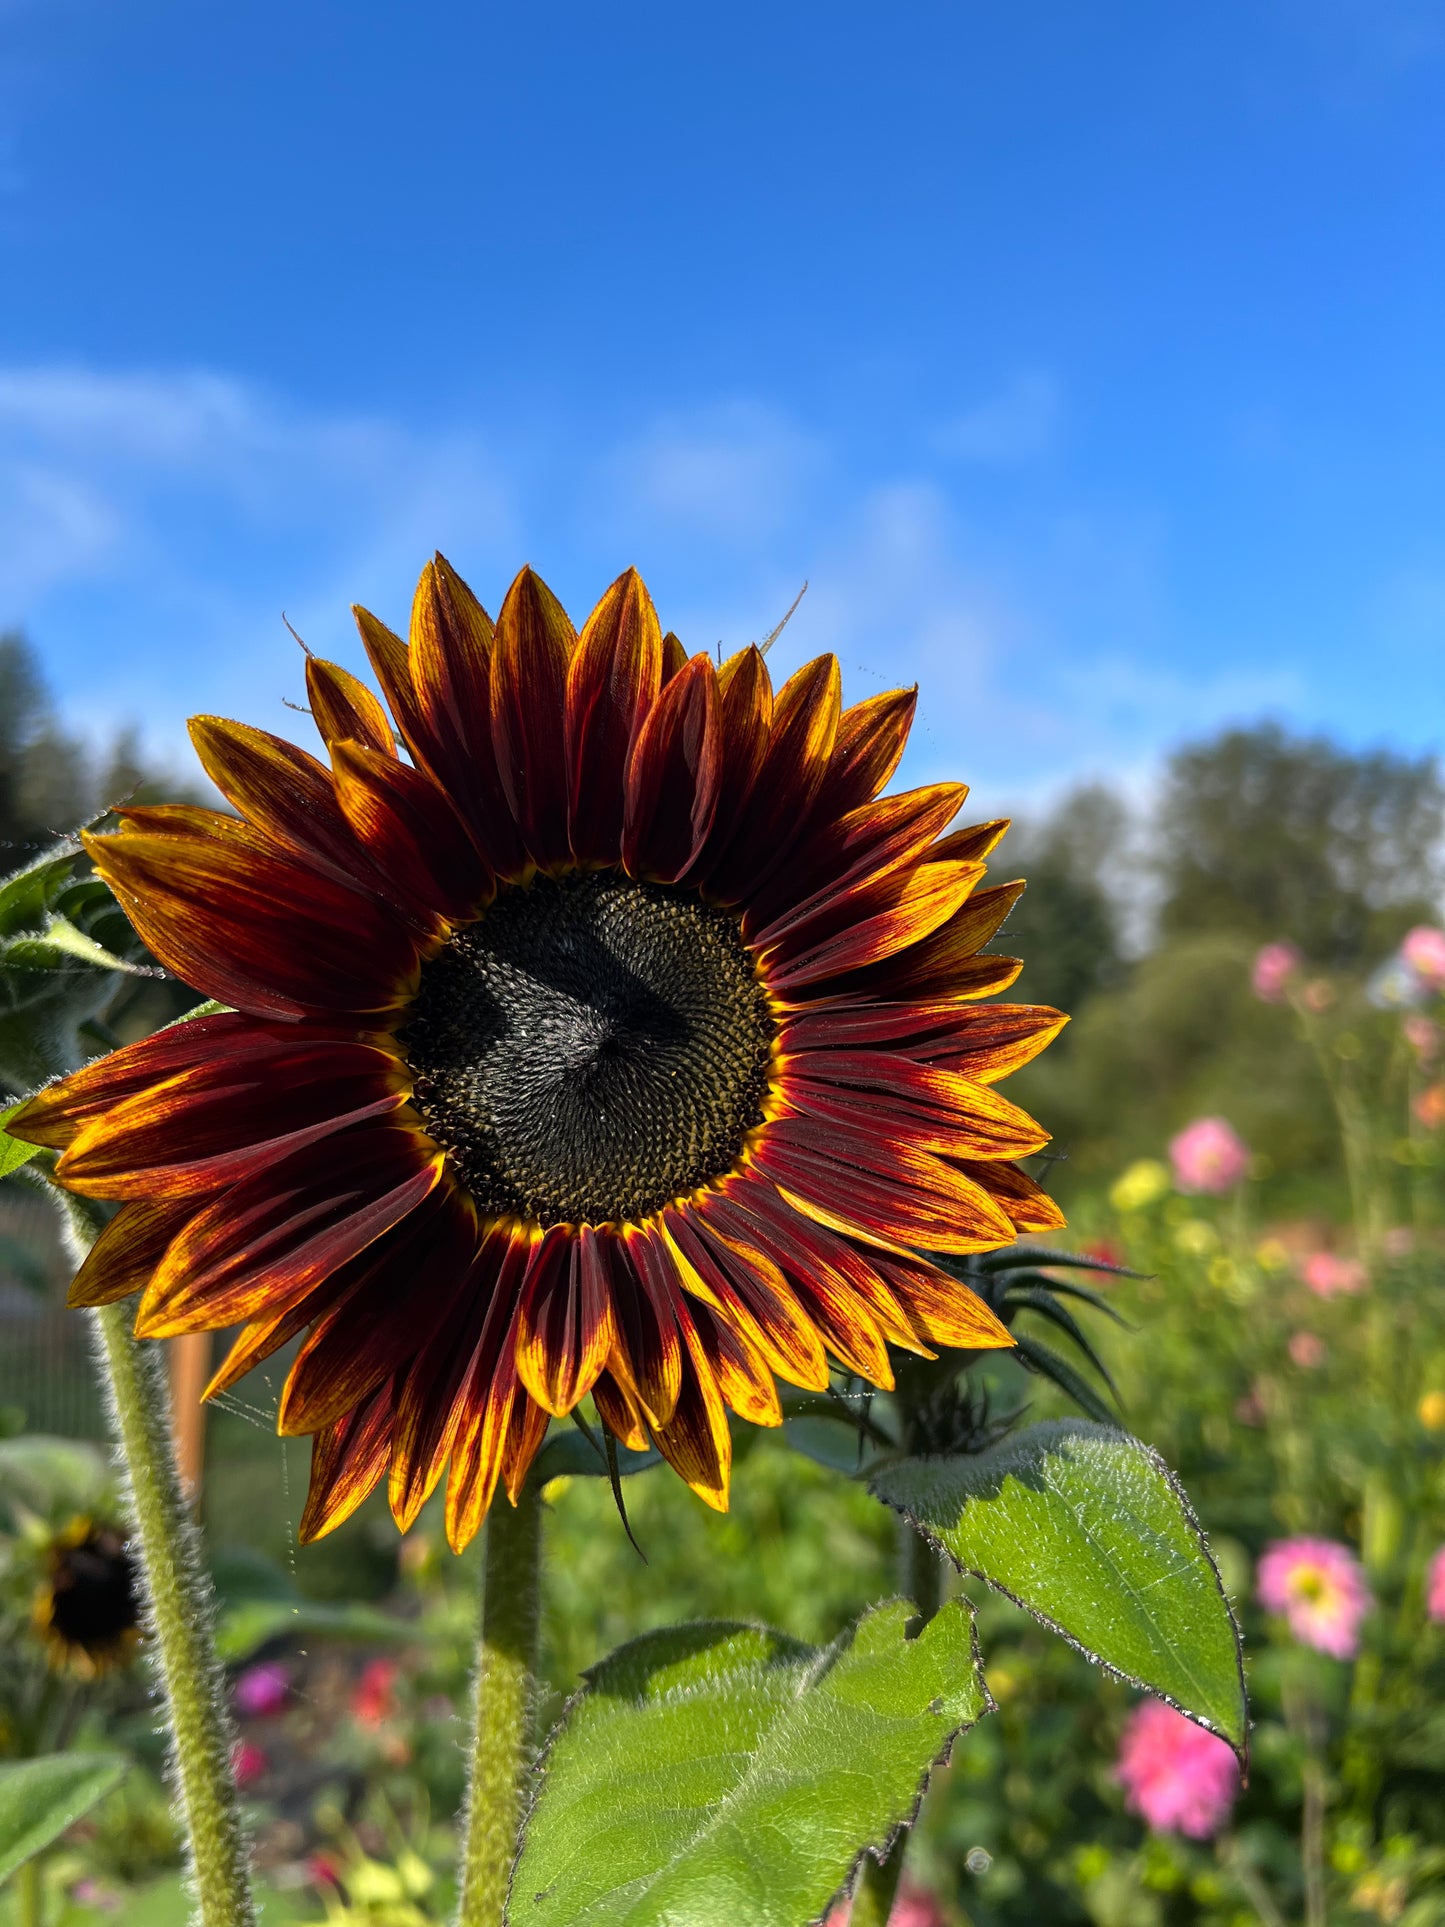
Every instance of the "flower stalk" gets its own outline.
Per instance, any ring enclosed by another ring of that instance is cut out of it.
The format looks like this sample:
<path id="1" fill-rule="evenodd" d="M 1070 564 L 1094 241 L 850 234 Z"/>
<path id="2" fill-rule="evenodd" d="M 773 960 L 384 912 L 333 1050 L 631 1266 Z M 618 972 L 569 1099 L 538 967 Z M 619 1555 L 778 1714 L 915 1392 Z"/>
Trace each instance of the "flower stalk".
<path id="1" fill-rule="evenodd" d="M 491 1508 L 486 1528 L 483 1601 L 476 1678 L 474 1735 L 469 1799 L 463 1838 L 457 1927 L 503 1927 L 512 1867 L 518 1849 L 527 1778 L 533 1762 L 537 1656 L 540 1620 L 541 1500 L 535 1481 L 526 1482 L 514 1507 L 500 1501 Z"/>

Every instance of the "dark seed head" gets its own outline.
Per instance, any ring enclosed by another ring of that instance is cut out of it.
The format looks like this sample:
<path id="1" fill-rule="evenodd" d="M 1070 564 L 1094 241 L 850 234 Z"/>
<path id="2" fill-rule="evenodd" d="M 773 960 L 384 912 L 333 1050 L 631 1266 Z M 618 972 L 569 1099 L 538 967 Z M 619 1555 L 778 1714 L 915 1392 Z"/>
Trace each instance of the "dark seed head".
<path id="1" fill-rule="evenodd" d="M 732 1168 L 749 1131 L 762 1121 L 774 1025 L 737 917 L 684 890 L 637 882 L 612 872 L 588 872 L 505 890 L 481 918 L 461 932 L 428 964 L 401 1039 L 415 1075 L 414 1100 L 429 1132 L 449 1150 L 480 1208 L 489 1215 L 515 1214 L 545 1224 L 637 1219 Z"/>
<path id="2" fill-rule="evenodd" d="M 135 1570 L 120 1534 L 108 1528 L 93 1528 L 81 1542 L 60 1548 L 53 1554 L 47 1618 L 49 1630 L 66 1644 L 91 1652 L 102 1652 L 137 1627 L 139 1612 Z"/>

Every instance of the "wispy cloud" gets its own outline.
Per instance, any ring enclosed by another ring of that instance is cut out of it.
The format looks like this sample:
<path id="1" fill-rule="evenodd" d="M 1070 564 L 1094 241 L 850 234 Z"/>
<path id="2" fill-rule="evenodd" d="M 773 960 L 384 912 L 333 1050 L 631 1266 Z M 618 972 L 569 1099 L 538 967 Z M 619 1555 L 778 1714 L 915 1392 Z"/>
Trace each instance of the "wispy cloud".
<path id="1" fill-rule="evenodd" d="M 1062 399 L 1057 381 L 1051 374 L 1036 370 L 1018 373 L 1003 389 L 971 406 L 939 427 L 934 440 L 940 453 L 965 462 L 1005 466 L 1026 464 L 1050 452 L 1056 440 Z"/>

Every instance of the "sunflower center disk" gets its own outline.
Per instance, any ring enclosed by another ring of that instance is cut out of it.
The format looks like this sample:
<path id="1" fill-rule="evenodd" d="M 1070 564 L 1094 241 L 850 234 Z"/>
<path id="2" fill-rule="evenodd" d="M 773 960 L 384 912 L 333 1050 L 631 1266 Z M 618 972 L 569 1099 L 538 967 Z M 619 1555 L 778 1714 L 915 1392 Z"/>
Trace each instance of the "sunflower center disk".
<path id="1" fill-rule="evenodd" d="M 733 1167 L 748 1132 L 761 1122 L 774 1024 L 735 915 L 706 905 L 689 891 L 641 883 L 610 872 L 588 872 L 504 890 L 480 919 L 462 931 L 427 965 L 402 1038 L 415 1077 L 414 1101 L 430 1133 L 449 1150 L 480 1208 L 489 1215 L 519 1215 L 543 1223 L 597 1223 L 642 1217 Z"/>

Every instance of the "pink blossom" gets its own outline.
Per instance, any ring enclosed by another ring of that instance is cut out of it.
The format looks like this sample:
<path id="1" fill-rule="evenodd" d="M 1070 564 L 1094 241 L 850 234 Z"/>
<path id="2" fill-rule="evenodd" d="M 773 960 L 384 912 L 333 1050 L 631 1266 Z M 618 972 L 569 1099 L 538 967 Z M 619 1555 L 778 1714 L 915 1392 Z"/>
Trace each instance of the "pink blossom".
<path id="1" fill-rule="evenodd" d="M 1437 1130 L 1445 1123 L 1445 1083 L 1436 1082 L 1418 1094 L 1413 1101 L 1412 1109 L 1418 1121 L 1428 1129 Z"/>
<path id="2" fill-rule="evenodd" d="M 376 1727 L 395 1717 L 398 1710 L 394 1687 L 400 1670 L 397 1660 L 382 1657 L 371 1660 L 365 1666 L 352 1698 L 352 1711 L 362 1725 Z"/>
<path id="3" fill-rule="evenodd" d="M 269 1761 L 265 1752 L 249 1740 L 239 1740 L 233 1748 L 231 1761 L 236 1787 L 243 1789 L 262 1777 L 269 1770 Z"/>
<path id="4" fill-rule="evenodd" d="M 1303 1643 L 1339 1659 L 1353 1659 L 1359 1647 L 1359 1625 L 1373 1603 L 1359 1562 L 1347 1545 L 1319 1538 L 1303 1536 L 1270 1544 L 1260 1559 L 1257 1572 L 1258 1597 L 1267 1611 L 1284 1615 L 1292 1635 Z"/>
<path id="5" fill-rule="evenodd" d="M 1430 926 L 1420 925 L 1408 932 L 1400 947 L 1400 957 L 1429 987 L 1437 990 L 1445 988 L 1445 930 Z"/>
<path id="6" fill-rule="evenodd" d="M 935 1896 L 905 1880 L 895 1900 L 887 1927 L 947 1927 L 947 1918 Z M 852 1903 L 845 1901 L 834 1907 L 827 1917 L 824 1927 L 848 1927 Z"/>
<path id="7" fill-rule="evenodd" d="M 1315 1333 L 1305 1330 L 1294 1332 L 1288 1343 L 1288 1351 L 1293 1362 L 1303 1369 L 1315 1369 L 1323 1363 L 1327 1355 L 1327 1348 L 1323 1340 Z"/>
<path id="8" fill-rule="evenodd" d="M 1196 1840 L 1215 1835 L 1226 1821 L 1239 1790 L 1239 1765 L 1228 1744 L 1159 1700 L 1149 1699 L 1136 1706 L 1123 1730 L 1114 1776 L 1125 1789 L 1126 1805 L 1155 1830 L 1177 1832 Z"/>
<path id="9" fill-rule="evenodd" d="M 1326 1251 L 1316 1251 L 1306 1258 L 1301 1268 L 1301 1275 L 1306 1286 L 1320 1298 L 1359 1293 L 1367 1284 L 1367 1274 L 1364 1265 L 1357 1259 L 1344 1258 Z"/>
<path id="10" fill-rule="evenodd" d="M 1289 984 L 1300 970 L 1303 960 L 1299 951 L 1292 943 L 1280 941 L 1265 945 L 1259 952 L 1255 960 L 1252 973 L 1252 985 L 1255 995 L 1265 1002 L 1278 1003 L 1283 1001 Z"/>
<path id="11" fill-rule="evenodd" d="M 1194 1121 L 1170 1141 L 1169 1149 L 1177 1187 L 1186 1192 L 1222 1195 L 1233 1189 L 1247 1171 L 1251 1153 L 1227 1121 L 1221 1117 L 1209 1116 Z"/>
<path id="12" fill-rule="evenodd" d="M 1440 1029 L 1430 1018 L 1418 1013 L 1412 1013 L 1403 1018 L 1402 1031 L 1407 1043 L 1422 1062 L 1427 1062 L 1435 1057 L 1440 1041 Z"/>
<path id="13" fill-rule="evenodd" d="M 1445 1546 L 1441 1546 L 1432 1558 L 1427 1573 L 1427 1587 L 1426 1608 L 1427 1616 L 1436 1623 L 1445 1623 Z"/>
<path id="14" fill-rule="evenodd" d="M 265 1717 L 278 1713 L 287 1701 L 290 1683 L 290 1669 L 282 1662 L 268 1662 L 253 1666 L 241 1673 L 235 1684 L 234 1697 L 237 1710 L 246 1717 Z"/>

